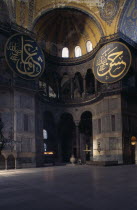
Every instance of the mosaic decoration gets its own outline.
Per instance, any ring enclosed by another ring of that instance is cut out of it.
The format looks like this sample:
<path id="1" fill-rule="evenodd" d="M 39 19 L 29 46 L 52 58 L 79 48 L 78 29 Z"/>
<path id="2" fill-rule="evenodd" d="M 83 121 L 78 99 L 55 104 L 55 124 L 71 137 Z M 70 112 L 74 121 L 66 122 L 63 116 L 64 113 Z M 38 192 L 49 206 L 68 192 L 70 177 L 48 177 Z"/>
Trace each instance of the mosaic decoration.
<path id="1" fill-rule="evenodd" d="M 35 79 L 37 78 L 43 73 L 45 65 L 44 60 L 44 56 L 42 51 L 36 42 L 31 38 L 27 35 L 20 34 L 16 34 L 16 35 L 11 36 L 7 42 L 5 48 L 5 54 L 6 60 L 10 68 L 21 77 L 25 79 Z"/>
<path id="2" fill-rule="evenodd" d="M 121 32 L 128 37 L 134 41 L 137 42 L 137 0 L 131 0 L 126 2 L 128 3 L 125 5 L 124 14 L 121 15 L 122 21 L 121 19 L 120 28 L 119 26 L 120 32 Z"/>
<path id="3" fill-rule="evenodd" d="M 30 28 L 31 29 L 33 21 L 33 18 L 35 6 L 35 0 L 30 0 L 29 3 L 29 11 L 28 24 L 28 28 Z"/>
<path id="4" fill-rule="evenodd" d="M 107 44 L 100 49 L 97 54 L 94 60 L 93 73 L 97 80 L 102 83 L 112 83 L 116 82 L 122 78 L 126 75 L 130 67 L 131 63 L 131 55 L 130 51 L 126 45 L 120 42 L 112 42 L 108 44 Z"/>
<path id="5" fill-rule="evenodd" d="M 103 2 L 105 2 L 104 6 L 102 8 L 100 7 L 99 9 L 101 18 L 105 21 L 110 25 L 114 19 L 117 13 L 119 6 L 119 0 L 106 0 Z"/>

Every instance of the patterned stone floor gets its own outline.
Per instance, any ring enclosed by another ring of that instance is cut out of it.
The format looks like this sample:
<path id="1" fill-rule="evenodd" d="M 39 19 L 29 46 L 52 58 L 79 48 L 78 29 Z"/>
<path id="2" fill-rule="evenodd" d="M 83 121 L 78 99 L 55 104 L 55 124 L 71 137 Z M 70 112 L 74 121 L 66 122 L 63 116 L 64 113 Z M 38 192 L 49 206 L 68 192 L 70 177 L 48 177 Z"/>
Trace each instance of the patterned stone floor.
<path id="1" fill-rule="evenodd" d="M 33 169 L 26 169 L 11 171 L 0 171 L 0 209 L 9 210 L 78 210 L 137 210 L 137 165 L 120 166 L 110 167 L 88 166 L 74 166 L 68 165 L 66 166 L 58 166 L 41 168 Z"/>

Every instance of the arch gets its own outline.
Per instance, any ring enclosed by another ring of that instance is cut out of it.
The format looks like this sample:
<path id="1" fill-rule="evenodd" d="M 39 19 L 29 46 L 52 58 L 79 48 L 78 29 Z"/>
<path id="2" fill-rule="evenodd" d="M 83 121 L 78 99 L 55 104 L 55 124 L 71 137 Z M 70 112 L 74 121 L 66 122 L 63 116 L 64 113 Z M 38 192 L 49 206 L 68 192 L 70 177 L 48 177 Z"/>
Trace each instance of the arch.
<path id="1" fill-rule="evenodd" d="M 0 155 L 0 170 L 6 169 L 5 168 L 5 157 L 2 155 Z"/>
<path id="2" fill-rule="evenodd" d="M 80 132 L 83 133 L 87 134 L 91 136 L 92 132 L 91 128 L 92 130 L 92 113 L 90 111 L 86 111 L 84 112 L 83 112 L 81 116 L 81 120 L 80 123 L 83 122 L 83 123 L 84 124 L 80 125 Z"/>
<path id="3" fill-rule="evenodd" d="M 53 126 L 54 122 L 54 117 L 52 113 L 53 112 L 47 111 L 45 111 L 44 114 L 44 128 L 47 132 L 49 131 L 45 128 L 48 128 L 50 126 L 52 127 Z M 49 123 L 52 124 L 52 125 L 49 125 Z"/>
<path id="4" fill-rule="evenodd" d="M 75 49 L 75 57 L 79 57 L 82 56 L 82 51 L 80 47 L 81 46 L 76 46 Z"/>
<path id="5" fill-rule="evenodd" d="M 68 120 L 73 121 L 73 117 L 72 114 L 71 114 L 67 112 L 66 112 L 62 114 L 61 113 L 60 119 L 66 121 L 64 120 L 70 119 Z"/>
<path id="6" fill-rule="evenodd" d="M 49 86 L 49 97 L 56 98 L 57 95 L 56 94 L 51 86 Z"/>
<path id="7" fill-rule="evenodd" d="M 81 152 L 80 150 L 81 156 L 80 154 L 82 162 L 91 161 L 92 161 L 93 157 L 93 134 L 92 129 L 93 131 L 92 126 L 92 113 L 90 111 L 86 111 L 82 113 L 81 118 L 79 125 L 79 129 L 81 138 L 80 137 L 81 141 Z M 84 150 L 92 150 L 90 151 L 84 152 Z"/>
<path id="8" fill-rule="evenodd" d="M 70 99 L 71 95 L 71 81 L 69 75 L 66 73 L 64 73 L 61 81 L 61 98 L 64 99 Z"/>
<path id="9" fill-rule="evenodd" d="M 36 34 L 40 34 L 40 36 L 36 38 L 39 40 L 45 39 L 47 45 L 54 43 L 56 46 L 58 50 L 58 57 L 70 58 L 74 58 L 74 52 L 75 46 L 80 45 L 81 49 L 82 49 L 82 53 L 78 53 L 78 57 L 87 53 L 86 50 L 86 46 L 84 46 L 85 40 L 90 39 L 89 37 L 94 37 L 93 42 L 94 46 L 96 46 L 99 41 L 104 34 L 103 29 L 100 23 L 100 20 L 92 14 L 89 13 L 81 8 L 79 8 L 71 6 L 66 6 L 62 8 L 49 8 L 46 10 L 41 11 L 41 13 L 34 19 L 33 23 L 32 32 L 33 30 Z M 62 48 L 69 47 L 69 56 L 67 55 L 62 56 Z M 45 50 L 48 54 L 50 50 L 48 46 L 46 46 Z M 68 12 L 69 18 L 64 18 L 63 13 L 64 13 L 66 17 Z M 91 25 L 87 24 L 87 18 L 88 18 Z M 54 36 L 53 34 L 55 34 L 58 33 L 58 36 Z M 75 43 L 73 40 L 73 35 L 75 38 Z M 72 13 L 72 15 L 69 15 L 70 10 Z M 79 17 L 79 12 L 81 16 L 82 14 L 82 18 Z M 67 24 L 69 20 L 70 24 Z M 87 27 L 84 27 L 86 23 Z M 88 37 L 87 34 L 87 33 L 89 33 Z M 52 26 L 52 30 L 50 29 Z M 75 16 L 75 18 L 72 17 Z M 93 32 L 96 31 L 96 33 Z"/>
<path id="10" fill-rule="evenodd" d="M 94 94 L 95 92 L 95 78 L 93 73 L 91 69 L 88 69 L 85 77 L 86 85 L 86 93 L 89 94 Z"/>
<path id="11" fill-rule="evenodd" d="M 7 169 L 15 169 L 15 157 L 13 155 L 9 155 L 7 159 Z"/>
<path id="12" fill-rule="evenodd" d="M 47 139 L 48 138 L 48 134 L 46 129 L 43 129 L 43 139 Z"/>
<path id="13" fill-rule="evenodd" d="M 52 113 L 53 112 L 47 111 L 45 111 L 43 118 L 44 123 L 43 124 L 43 130 L 47 131 L 46 132 L 46 138 L 43 139 L 43 148 L 45 143 L 46 144 L 47 150 L 48 151 L 50 152 L 51 151 L 55 152 L 56 150 L 56 127 L 54 117 Z"/>
<path id="14" fill-rule="evenodd" d="M 69 56 L 69 49 L 66 47 L 65 46 L 62 50 L 62 57 L 64 58 L 68 58 Z"/>
<path id="15" fill-rule="evenodd" d="M 56 72 L 50 71 L 52 72 L 48 72 L 46 75 L 46 78 L 45 78 L 47 90 L 46 91 L 47 95 L 49 95 L 49 97 L 54 97 L 52 98 L 58 97 L 59 93 L 60 79 L 60 75 Z"/>
<path id="16" fill-rule="evenodd" d="M 96 24 L 100 32 L 101 36 L 104 36 L 105 33 L 103 32 L 105 31 L 100 22 L 99 23 L 99 18 L 98 20 L 95 16 L 84 9 L 79 7 L 79 5 L 76 6 L 78 7 L 72 6 L 67 6 L 69 5 L 65 6 L 64 5 L 63 9 L 70 9 L 76 11 L 76 10 L 84 13 L 93 20 Z M 45 10 L 41 11 L 40 11 L 36 17 L 33 21 L 32 27 L 29 29 L 32 31 L 34 31 L 34 29 L 40 19 L 42 18 L 47 14 L 54 10 L 62 10 L 62 8 L 54 8 L 52 7 Z"/>
<path id="17" fill-rule="evenodd" d="M 91 52 L 93 49 L 92 43 L 89 39 L 86 43 L 86 46 L 87 52 Z"/>
<path id="18" fill-rule="evenodd" d="M 75 124 L 73 118 L 73 116 L 69 113 L 65 112 L 67 113 L 63 113 L 60 117 L 60 120 L 58 124 L 58 132 L 59 140 L 59 144 L 60 152 L 59 150 L 60 158 L 61 158 L 63 162 L 69 162 L 75 146 Z"/>
<path id="19" fill-rule="evenodd" d="M 77 98 L 82 96 L 83 90 L 83 80 L 82 76 L 80 72 L 76 72 L 74 78 L 73 82 L 74 84 L 73 83 L 74 94 L 74 98 Z"/>

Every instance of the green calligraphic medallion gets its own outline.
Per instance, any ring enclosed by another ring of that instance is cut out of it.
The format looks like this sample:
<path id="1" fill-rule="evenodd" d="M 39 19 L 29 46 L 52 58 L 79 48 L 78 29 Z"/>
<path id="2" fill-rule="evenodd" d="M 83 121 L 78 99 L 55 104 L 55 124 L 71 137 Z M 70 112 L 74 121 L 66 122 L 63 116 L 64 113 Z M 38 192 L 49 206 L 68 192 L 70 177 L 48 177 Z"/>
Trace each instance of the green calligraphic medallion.
<path id="1" fill-rule="evenodd" d="M 44 70 L 45 66 L 44 55 L 41 49 L 36 42 L 36 41 L 27 35 L 21 34 L 15 34 L 9 38 L 5 46 L 5 54 L 6 60 L 10 68 L 22 78 L 31 80 L 40 77 Z"/>
<path id="2" fill-rule="evenodd" d="M 112 83 L 116 82 L 124 77 L 127 73 L 130 67 L 131 63 L 131 53 L 128 47 L 124 44 L 120 42 L 112 42 L 108 44 L 107 44 L 100 49 L 94 59 L 93 70 L 94 75 L 97 80 L 102 83 Z"/>

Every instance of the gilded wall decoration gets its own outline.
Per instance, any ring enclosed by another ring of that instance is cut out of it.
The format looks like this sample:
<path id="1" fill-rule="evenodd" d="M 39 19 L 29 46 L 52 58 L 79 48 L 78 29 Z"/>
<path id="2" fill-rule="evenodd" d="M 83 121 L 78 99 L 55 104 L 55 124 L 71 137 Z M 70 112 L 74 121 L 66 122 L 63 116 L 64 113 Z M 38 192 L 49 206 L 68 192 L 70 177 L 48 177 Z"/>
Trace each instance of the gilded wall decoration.
<path id="1" fill-rule="evenodd" d="M 134 41 L 137 42 L 137 0 L 131 0 L 126 2 L 128 3 L 125 6 L 124 12 L 121 16 L 120 29 L 119 28 L 120 32 L 121 32 L 128 37 Z"/>
<path id="2" fill-rule="evenodd" d="M 21 77 L 25 79 L 35 79 L 39 77 L 43 72 L 45 67 L 44 56 L 44 55 L 41 49 L 33 39 L 27 35 L 20 34 L 16 34 L 12 36 L 11 36 L 7 42 L 5 48 L 5 54 L 6 60 L 8 64 L 11 69 L 12 70 Z"/>
<path id="3" fill-rule="evenodd" d="M 97 80 L 101 82 L 102 83 L 112 83 L 116 82 L 124 77 L 127 73 L 130 67 L 131 63 L 131 55 L 130 51 L 126 45 L 120 42 L 112 42 L 103 46 L 98 52 L 94 60 L 94 65 L 93 72 Z"/>
<path id="4" fill-rule="evenodd" d="M 119 0 L 106 0 L 104 1 L 105 3 L 103 7 L 98 7 L 100 12 L 100 16 L 103 20 L 107 22 L 108 25 L 110 25 L 114 19 L 116 15 L 119 8 Z"/>

